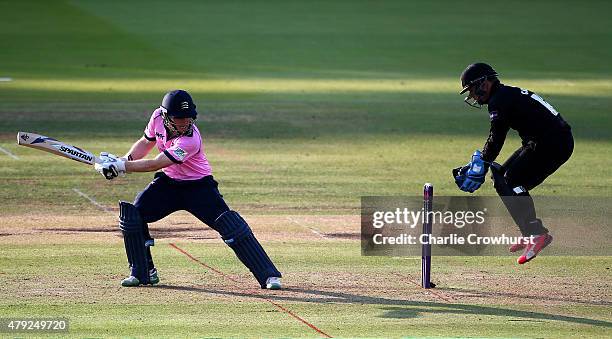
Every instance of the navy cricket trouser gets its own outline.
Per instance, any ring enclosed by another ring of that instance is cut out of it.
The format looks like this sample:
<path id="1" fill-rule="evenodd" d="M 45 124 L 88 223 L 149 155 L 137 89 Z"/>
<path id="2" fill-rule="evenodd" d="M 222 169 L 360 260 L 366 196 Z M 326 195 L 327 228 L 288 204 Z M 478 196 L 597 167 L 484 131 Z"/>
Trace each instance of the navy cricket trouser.
<path id="1" fill-rule="evenodd" d="M 137 197 L 134 203 L 140 214 L 144 223 L 155 222 L 178 210 L 186 210 L 219 233 L 225 242 L 235 253 L 240 260 L 253 274 L 262 288 L 266 287 L 268 277 L 281 277 L 281 273 L 276 268 L 262 247 L 253 234 L 247 223 L 236 212 L 228 213 L 229 209 L 218 189 L 218 184 L 211 175 L 198 180 L 180 181 L 172 179 L 162 172 L 155 173 L 155 178 Z M 148 265 L 151 270 L 154 266 L 149 246 L 147 247 L 147 255 Z M 145 237 L 151 239 L 147 226 Z"/>
<path id="2" fill-rule="evenodd" d="M 218 184 L 213 178 L 213 176 L 207 176 L 198 180 L 180 181 L 172 179 L 162 172 L 155 173 L 154 179 L 136 198 L 134 204 L 138 210 L 144 222 L 149 223 L 157 221 L 178 210 L 186 210 L 195 216 L 200 220 L 215 230 L 214 222 L 221 214 L 229 209 L 218 189 Z"/>

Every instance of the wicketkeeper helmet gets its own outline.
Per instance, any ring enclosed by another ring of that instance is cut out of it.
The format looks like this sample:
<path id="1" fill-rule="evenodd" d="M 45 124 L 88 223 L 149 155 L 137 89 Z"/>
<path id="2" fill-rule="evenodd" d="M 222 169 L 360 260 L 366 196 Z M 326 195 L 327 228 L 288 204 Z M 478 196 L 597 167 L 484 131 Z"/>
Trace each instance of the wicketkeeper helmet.
<path id="1" fill-rule="evenodd" d="M 498 73 L 489 65 L 485 63 L 475 63 L 470 65 L 465 69 L 461 75 L 461 81 L 462 89 L 459 94 L 462 94 L 469 90 L 472 86 L 478 85 L 487 79 L 497 77 Z"/>

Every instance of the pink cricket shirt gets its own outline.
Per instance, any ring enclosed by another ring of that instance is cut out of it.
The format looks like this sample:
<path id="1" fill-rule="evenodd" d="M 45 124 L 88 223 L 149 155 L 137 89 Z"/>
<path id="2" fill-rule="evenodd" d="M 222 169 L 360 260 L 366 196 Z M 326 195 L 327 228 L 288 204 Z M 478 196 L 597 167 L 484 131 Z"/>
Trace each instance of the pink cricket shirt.
<path id="1" fill-rule="evenodd" d="M 144 136 L 150 141 L 156 141 L 156 145 L 159 151 L 163 153 L 175 163 L 161 170 L 172 179 L 181 180 L 196 180 L 212 174 L 212 169 L 206 157 L 200 133 L 195 124 L 191 135 L 184 135 L 168 140 L 167 135 L 160 109 L 158 107 L 153 113 L 144 131 Z"/>

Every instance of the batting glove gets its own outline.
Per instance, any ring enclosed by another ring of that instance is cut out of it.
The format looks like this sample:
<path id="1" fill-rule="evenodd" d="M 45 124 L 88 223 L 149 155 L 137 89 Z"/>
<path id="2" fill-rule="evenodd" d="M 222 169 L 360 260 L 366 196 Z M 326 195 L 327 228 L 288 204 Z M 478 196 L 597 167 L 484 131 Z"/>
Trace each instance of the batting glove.
<path id="1" fill-rule="evenodd" d="M 94 166 L 95 170 L 102 174 L 106 179 L 111 180 L 115 178 L 120 175 L 124 175 L 126 173 L 125 164 L 125 160 L 114 155 L 106 152 L 101 152 L 100 157 L 101 163 L 96 163 Z"/>

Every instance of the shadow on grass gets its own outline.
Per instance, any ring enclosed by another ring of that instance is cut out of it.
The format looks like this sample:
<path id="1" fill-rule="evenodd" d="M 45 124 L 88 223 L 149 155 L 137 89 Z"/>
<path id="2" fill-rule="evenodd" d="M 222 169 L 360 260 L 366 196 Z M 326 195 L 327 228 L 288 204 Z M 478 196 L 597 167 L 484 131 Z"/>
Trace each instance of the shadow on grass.
<path id="1" fill-rule="evenodd" d="M 559 315 L 546 313 L 515 310 L 506 308 L 477 305 L 403 300 L 398 300 L 381 297 L 367 296 L 342 292 L 295 288 L 285 288 L 282 292 L 292 292 L 313 295 L 313 297 L 304 297 L 268 294 L 256 294 L 238 291 L 222 291 L 205 288 L 185 286 L 156 286 L 152 288 L 168 290 L 197 292 L 240 297 L 246 298 L 267 299 L 278 301 L 317 303 L 343 303 L 360 305 L 364 304 L 373 305 L 381 305 L 386 312 L 382 318 L 417 318 L 420 314 L 429 313 L 441 313 L 484 316 L 482 315 L 513 317 L 531 321 L 539 321 L 550 320 L 612 328 L 612 322 L 587 318 Z"/>
<path id="2" fill-rule="evenodd" d="M 525 299 L 530 301 L 539 300 L 545 301 L 568 302 L 588 305 L 601 306 L 606 306 L 611 307 L 612 303 L 605 301 L 593 301 L 577 299 L 573 299 L 563 298 L 552 296 L 542 296 L 521 294 L 517 293 L 493 291 L 482 291 L 474 289 L 456 288 L 457 287 L 449 288 L 443 288 L 436 288 L 443 291 L 468 293 L 473 296 L 488 297 L 505 297 Z"/>

